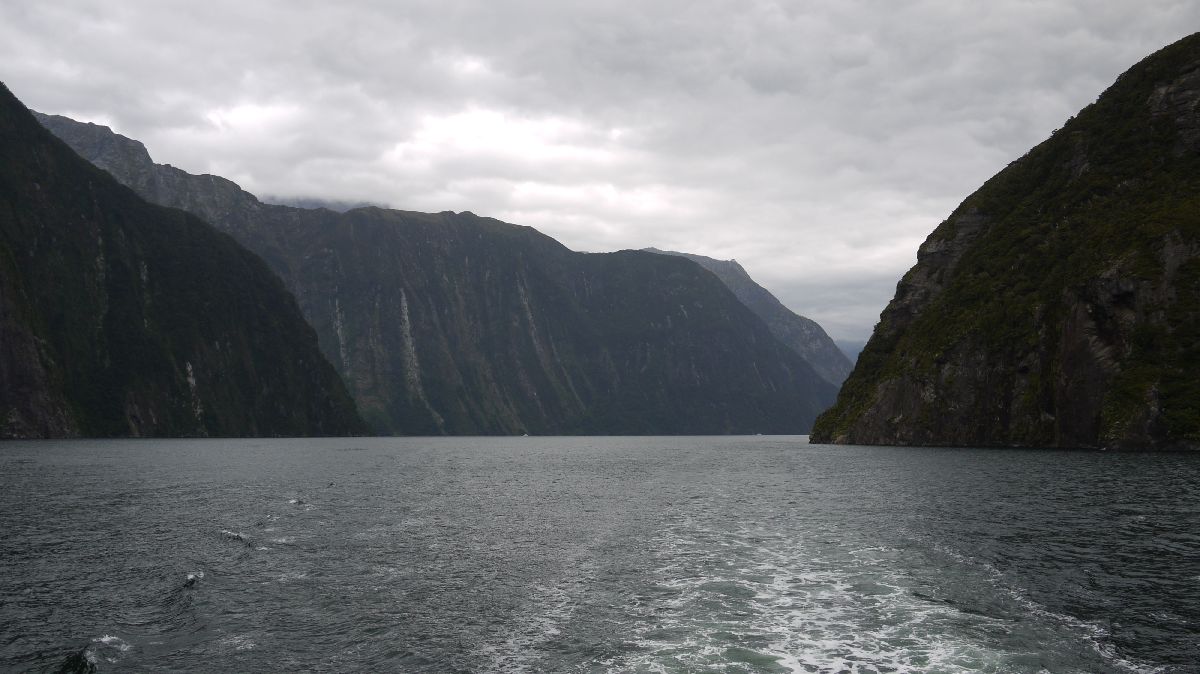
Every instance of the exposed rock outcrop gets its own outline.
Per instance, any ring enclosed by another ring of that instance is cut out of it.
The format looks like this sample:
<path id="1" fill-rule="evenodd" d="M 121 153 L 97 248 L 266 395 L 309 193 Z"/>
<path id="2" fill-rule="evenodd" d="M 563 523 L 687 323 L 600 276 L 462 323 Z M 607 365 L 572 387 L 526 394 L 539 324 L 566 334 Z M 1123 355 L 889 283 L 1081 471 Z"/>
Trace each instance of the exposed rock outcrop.
<path id="1" fill-rule="evenodd" d="M 918 262 L 903 279 L 833 408 L 820 417 L 811 436 L 815 442 L 976 446 L 1042 446 L 1165 449 L 1200 448 L 1200 246 L 1200 37 L 1197 33 L 1141 61 L 1049 139 L 999 173 L 966 200 L 918 249 Z"/>

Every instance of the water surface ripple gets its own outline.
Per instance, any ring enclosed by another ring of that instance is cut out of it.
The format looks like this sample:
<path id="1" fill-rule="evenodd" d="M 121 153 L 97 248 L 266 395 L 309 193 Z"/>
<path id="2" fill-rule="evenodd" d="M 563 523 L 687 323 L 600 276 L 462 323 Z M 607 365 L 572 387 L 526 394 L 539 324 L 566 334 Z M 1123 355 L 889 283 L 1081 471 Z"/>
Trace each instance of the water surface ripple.
<path id="1" fill-rule="evenodd" d="M 698 672 L 1197 672 L 1200 655 L 1200 455 L 809 446 L 804 438 L 462 438 L 32 442 L 0 444 L 0 669 L 8 671 L 123 671 Z"/>

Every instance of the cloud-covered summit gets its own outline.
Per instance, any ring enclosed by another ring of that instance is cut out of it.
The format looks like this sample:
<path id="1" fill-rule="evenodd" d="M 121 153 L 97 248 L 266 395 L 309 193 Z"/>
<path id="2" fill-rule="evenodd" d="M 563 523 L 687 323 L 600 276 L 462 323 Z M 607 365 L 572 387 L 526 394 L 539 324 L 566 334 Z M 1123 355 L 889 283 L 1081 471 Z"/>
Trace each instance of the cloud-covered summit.
<path id="1" fill-rule="evenodd" d="M 0 77 L 34 109 L 106 124 L 145 143 L 157 161 L 229 177 L 256 194 L 381 203 L 412 210 L 467 210 L 538 228 L 578 250 L 606 250 L 652 246 L 736 259 L 792 308 L 819 321 L 836 337 L 864 338 L 925 235 L 968 193 L 1083 107 L 1134 61 L 1200 26 L 1200 4 L 1183 1 L 1052 2 L 846 1 L 470 2 L 459 0 L 388 2 L 95 2 L 0 4 Z"/>

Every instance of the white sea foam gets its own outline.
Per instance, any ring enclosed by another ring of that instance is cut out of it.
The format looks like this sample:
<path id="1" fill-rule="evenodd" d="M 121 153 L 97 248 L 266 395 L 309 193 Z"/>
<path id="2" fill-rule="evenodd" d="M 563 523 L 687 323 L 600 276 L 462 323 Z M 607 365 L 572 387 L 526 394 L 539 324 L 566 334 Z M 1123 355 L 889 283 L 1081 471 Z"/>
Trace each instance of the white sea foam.
<path id="1" fill-rule="evenodd" d="M 128 643 L 119 637 L 106 634 L 93 640 L 94 642 L 101 643 L 116 649 L 121 652 L 126 652 L 132 647 Z"/>
<path id="2" fill-rule="evenodd" d="M 100 660 L 110 663 L 117 663 L 126 652 L 130 650 L 131 645 L 120 637 L 105 634 L 93 639 L 91 645 L 85 649 L 83 655 L 93 665 L 98 664 Z"/>
<path id="3" fill-rule="evenodd" d="M 747 667 L 803 672 L 958 672 L 1001 671 L 1006 661 L 1022 654 L 1006 652 L 967 635 L 1006 630 L 1004 619 L 964 612 L 952 605 L 920 597 L 894 562 L 904 552 L 884 547 L 843 547 L 828 541 L 804 541 L 757 529 L 723 532 L 685 524 L 666 529 L 656 542 L 662 564 L 651 572 L 669 597 L 643 609 L 634 630 L 643 653 L 613 669 L 742 671 Z"/>
<path id="4" fill-rule="evenodd" d="M 204 578 L 205 575 L 203 571 L 195 571 L 193 572 L 189 572 L 186 577 L 186 580 L 190 582 L 198 581 Z"/>

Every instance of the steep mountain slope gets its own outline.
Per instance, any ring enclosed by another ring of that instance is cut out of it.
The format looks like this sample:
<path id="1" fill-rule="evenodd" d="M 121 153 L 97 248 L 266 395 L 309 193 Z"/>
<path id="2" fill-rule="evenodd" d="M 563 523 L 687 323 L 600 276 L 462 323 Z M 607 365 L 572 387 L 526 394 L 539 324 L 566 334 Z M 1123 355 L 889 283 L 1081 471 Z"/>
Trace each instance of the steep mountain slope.
<path id="1" fill-rule="evenodd" d="M 851 443 L 1156 448 L 1200 448 L 1200 176 L 1200 37 L 1199 33 L 1157 52 L 1122 75 L 1115 84 L 1050 138 L 999 173 L 966 200 L 919 248 L 917 264 L 905 275 L 834 407 L 819 419 L 813 440 Z"/>
<path id="2" fill-rule="evenodd" d="M 0 85 L 0 272 L 0 437 L 342 435 L 365 430 L 345 389 L 319 351 L 312 330 L 304 322 L 294 300 L 261 260 L 203 222 L 181 211 L 151 205 L 84 160 L 44 129 L 6 88 Z"/>
<path id="3" fill-rule="evenodd" d="M 647 252 L 684 257 L 693 261 L 716 275 L 735 295 L 746 306 L 763 321 L 777 338 L 807 361 L 825 380 L 835 385 L 841 385 L 854 366 L 818 323 L 789 310 L 771 293 L 753 280 L 741 265 L 734 260 L 721 260 L 699 255 L 648 248 Z"/>
<path id="4" fill-rule="evenodd" d="M 820 378 L 804 360 L 785 347 L 714 276 L 688 260 L 632 251 L 607 254 L 577 254 L 534 230 L 464 213 L 424 214 L 363 207 L 343 213 L 264 204 L 229 181 L 153 164 L 143 146 L 101 127 L 43 115 L 42 122 L 86 156 L 152 201 L 184 208 L 212 222 L 264 258 L 294 292 L 323 349 L 341 373 L 365 417 L 379 432 L 409 434 L 595 433 L 606 434 L 806 433 L 816 415 L 833 401 L 836 389 Z"/>

